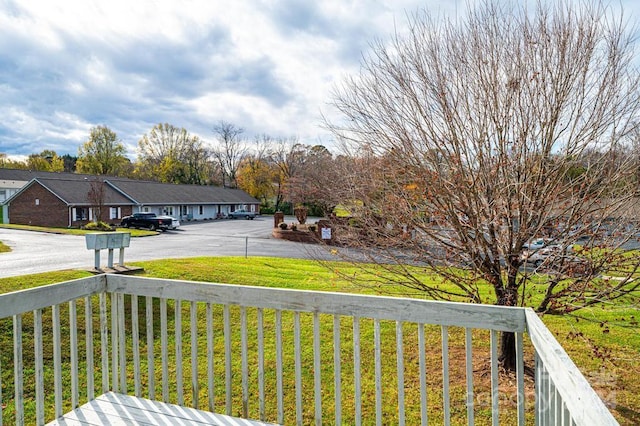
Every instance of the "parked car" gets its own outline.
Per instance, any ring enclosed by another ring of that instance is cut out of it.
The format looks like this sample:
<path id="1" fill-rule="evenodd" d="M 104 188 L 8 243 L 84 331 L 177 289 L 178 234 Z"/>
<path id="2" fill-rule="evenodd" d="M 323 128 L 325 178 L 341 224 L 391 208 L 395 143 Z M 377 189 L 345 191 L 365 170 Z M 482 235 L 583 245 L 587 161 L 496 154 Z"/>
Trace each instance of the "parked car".
<path id="1" fill-rule="evenodd" d="M 543 238 L 538 238 L 531 241 L 524 244 L 523 243 L 523 248 L 530 251 L 537 250 L 542 248 L 546 246 L 548 242 L 549 241 Z"/>
<path id="2" fill-rule="evenodd" d="M 158 216 L 154 213 L 150 212 L 136 212 L 129 216 L 122 217 L 121 226 L 125 228 L 147 228 L 151 230 L 165 230 L 170 228 L 173 223 L 173 218 L 166 216 Z"/>
<path id="3" fill-rule="evenodd" d="M 243 218 L 247 219 L 248 220 L 252 220 L 256 217 L 256 213 L 254 212 L 249 211 L 247 210 L 241 209 L 228 213 L 228 217 L 232 219 Z"/>
<path id="4" fill-rule="evenodd" d="M 180 227 L 180 222 L 178 219 L 171 217 L 172 221 L 170 227 L 169 225 L 169 229 L 174 230 Z"/>
<path id="5" fill-rule="evenodd" d="M 548 258 L 553 257 L 551 260 L 556 261 L 563 259 L 565 261 L 576 263 L 580 259 L 572 253 L 574 253 L 573 244 L 567 246 L 563 246 L 559 244 L 549 244 L 540 249 L 534 250 L 525 250 L 522 254 L 522 259 L 528 263 L 532 263 L 537 267 L 544 263 Z"/>

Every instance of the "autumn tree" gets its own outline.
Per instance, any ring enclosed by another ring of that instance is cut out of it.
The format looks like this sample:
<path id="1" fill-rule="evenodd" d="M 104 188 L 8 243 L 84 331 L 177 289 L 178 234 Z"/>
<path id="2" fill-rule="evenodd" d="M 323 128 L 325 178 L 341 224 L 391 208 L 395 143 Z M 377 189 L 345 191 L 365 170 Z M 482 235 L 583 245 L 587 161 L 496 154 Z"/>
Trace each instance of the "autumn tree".
<path id="1" fill-rule="evenodd" d="M 106 126 L 98 126 L 91 128 L 88 140 L 78 149 L 78 158 L 76 162 L 76 168 L 77 172 L 97 175 L 105 175 L 118 176 L 123 174 L 127 169 L 130 162 L 126 156 L 126 148 L 118 138 L 115 132 Z"/>
<path id="2" fill-rule="evenodd" d="M 214 159 L 218 166 L 222 181 L 222 186 L 234 188 L 238 187 L 237 176 L 238 170 L 242 161 L 245 157 L 248 149 L 246 141 L 242 137 L 244 129 L 225 121 L 221 121 L 213 127 L 216 138 L 216 143 L 211 152 Z"/>
<path id="3" fill-rule="evenodd" d="M 21 161 L 9 158 L 9 156 L 8 155 L 4 153 L 0 153 L 0 168 L 15 169 L 26 169 L 27 167 L 26 163 L 23 161 Z"/>
<path id="4" fill-rule="evenodd" d="M 275 187 L 276 198 L 275 209 L 280 211 L 287 195 L 286 190 L 286 185 L 300 173 L 302 165 L 302 157 L 300 147 L 302 146 L 299 142 L 297 137 L 292 137 L 288 138 L 277 138 L 269 152 L 269 161 L 276 167 L 277 171 L 273 176 L 273 183 Z"/>
<path id="5" fill-rule="evenodd" d="M 600 3 L 563 1 L 525 6 L 515 2 L 484 1 L 456 20 L 438 20 L 425 11 L 411 16 L 407 34 L 396 34 L 390 43 L 375 42 L 360 71 L 335 90 L 333 101 L 345 120 L 327 123 L 353 160 L 342 172 L 342 198 L 362 226 L 337 232 L 359 236 L 344 242 L 358 246 L 395 273 L 384 280 L 438 299 L 534 307 L 538 312 L 569 313 L 606 301 L 632 297 L 638 302 L 638 253 L 623 251 L 638 230 L 637 165 L 631 156 L 621 156 L 637 126 L 634 121 L 640 105 L 638 73 L 633 64 L 633 40 L 622 19 Z M 538 267 L 525 263 L 525 245 L 534 237 L 547 236 L 555 247 Z M 403 266 L 408 261 L 440 275 L 451 286 L 437 286 L 420 278 Z M 502 334 L 500 358 L 505 368 L 514 369 L 515 352 L 512 333 Z M 482 286 L 493 288 L 492 298 L 483 296 Z"/>
<path id="6" fill-rule="evenodd" d="M 187 184 L 205 184 L 210 173 L 209 156 L 203 143 L 199 137 L 189 134 L 186 129 L 176 127 L 167 123 L 162 123 L 153 127 L 151 131 L 143 136 L 138 143 L 138 158 L 136 166 L 136 174 L 141 177 L 159 180 L 163 182 Z"/>
<path id="7" fill-rule="evenodd" d="M 54 150 L 45 150 L 38 154 L 33 154 L 29 155 L 26 161 L 27 169 L 39 171 L 60 172 L 64 170 L 64 163 L 61 157 L 60 158 Z"/>
<path id="8" fill-rule="evenodd" d="M 238 187 L 254 197 L 260 200 L 263 205 L 267 205 L 270 199 L 275 195 L 274 176 L 277 172 L 276 167 L 269 160 L 269 153 L 274 143 L 274 139 L 266 134 L 256 136 L 254 142 L 242 161 L 237 173 L 237 177 Z"/>

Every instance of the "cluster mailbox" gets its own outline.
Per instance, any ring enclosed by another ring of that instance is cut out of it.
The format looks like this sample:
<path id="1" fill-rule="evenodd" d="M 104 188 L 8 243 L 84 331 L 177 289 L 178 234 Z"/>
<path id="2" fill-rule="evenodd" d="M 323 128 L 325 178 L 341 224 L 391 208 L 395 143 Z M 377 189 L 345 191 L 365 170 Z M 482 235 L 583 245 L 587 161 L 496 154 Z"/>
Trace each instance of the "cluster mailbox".
<path id="1" fill-rule="evenodd" d="M 124 248 L 129 247 L 130 243 L 130 233 L 126 232 L 102 232 L 100 233 L 91 233 L 85 235 L 86 246 L 88 250 L 94 250 L 95 254 L 95 268 L 100 270 L 100 250 L 107 249 L 109 250 L 108 257 L 108 267 L 113 268 L 113 249 L 119 249 L 119 265 L 124 267 Z"/>

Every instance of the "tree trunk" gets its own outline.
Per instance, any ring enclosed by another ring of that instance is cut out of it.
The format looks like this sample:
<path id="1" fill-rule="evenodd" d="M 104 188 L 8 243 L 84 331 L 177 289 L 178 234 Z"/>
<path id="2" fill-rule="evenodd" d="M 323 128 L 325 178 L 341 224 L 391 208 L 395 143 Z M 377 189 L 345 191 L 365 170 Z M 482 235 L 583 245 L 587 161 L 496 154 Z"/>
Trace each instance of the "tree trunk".
<path id="1" fill-rule="evenodd" d="M 502 332 L 500 338 L 499 356 L 498 360 L 501 366 L 507 371 L 516 371 L 516 356 L 515 333 L 511 332 Z M 515 283 L 515 276 L 513 277 L 509 276 L 509 282 L 506 288 L 501 288 L 498 294 L 498 305 L 514 307 L 518 305 L 518 300 L 517 287 L 511 283 L 511 278 Z"/>
<path id="2" fill-rule="evenodd" d="M 500 350 L 498 360 L 500 365 L 507 371 L 516 371 L 516 356 L 515 333 L 511 332 L 502 332 L 500 338 Z"/>

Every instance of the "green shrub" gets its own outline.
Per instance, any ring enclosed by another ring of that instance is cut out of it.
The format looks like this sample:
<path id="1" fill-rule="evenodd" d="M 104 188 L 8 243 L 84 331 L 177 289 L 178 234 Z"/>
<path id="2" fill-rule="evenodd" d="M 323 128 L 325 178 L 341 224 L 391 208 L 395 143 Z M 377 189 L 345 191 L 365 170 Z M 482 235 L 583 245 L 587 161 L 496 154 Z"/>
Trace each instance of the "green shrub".
<path id="1" fill-rule="evenodd" d="M 114 228 L 110 225 L 104 222 L 100 221 L 98 222 L 91 222 L 87 224 L 82 228 L 86 230 L 99 231 L 114 231 Z"/>

